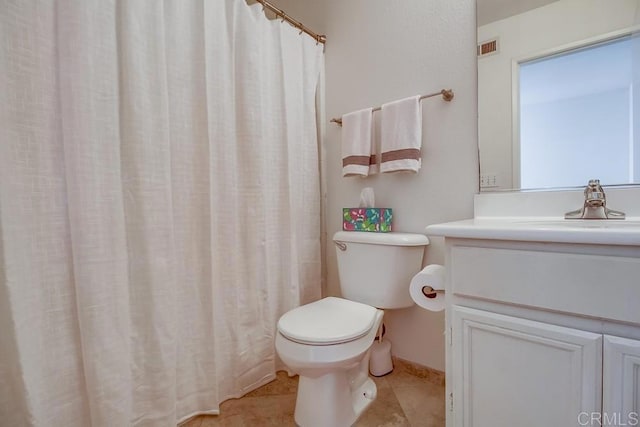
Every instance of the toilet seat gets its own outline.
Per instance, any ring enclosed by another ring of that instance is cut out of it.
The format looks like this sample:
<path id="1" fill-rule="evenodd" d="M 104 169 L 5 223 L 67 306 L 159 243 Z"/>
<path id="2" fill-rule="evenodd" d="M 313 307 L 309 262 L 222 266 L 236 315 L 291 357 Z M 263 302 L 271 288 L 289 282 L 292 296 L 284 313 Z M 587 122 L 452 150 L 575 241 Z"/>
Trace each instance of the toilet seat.
<path id="1" fill-rule="evenodd" d="M 317 345 L 329 345 L 349 342 L 362 337 L 368 333 L 374 325 L 376 318 L 377 308 L 368 305 L 335 297 L 328 297 L 318 301 L 296 308 L 284 314 L 278 322 L 277 327 L 279 332 L 288 339 L 302 344 Z"/>

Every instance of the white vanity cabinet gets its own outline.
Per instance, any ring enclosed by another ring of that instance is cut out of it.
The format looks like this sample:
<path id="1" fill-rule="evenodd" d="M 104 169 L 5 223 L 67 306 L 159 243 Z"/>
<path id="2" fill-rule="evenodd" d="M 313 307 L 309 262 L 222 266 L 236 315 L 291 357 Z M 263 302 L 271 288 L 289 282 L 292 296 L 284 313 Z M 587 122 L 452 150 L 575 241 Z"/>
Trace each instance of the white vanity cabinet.
<path id="1" fill-rule="evenodd" d="M 603 412 L 611 414 L 633 414 L 633 419 L 626 420 L 628 425 L 640 426 L 640 340 L 633 340 L 611 336 L 604 336 L 603 389 Z"/>
<path id="2" fill-rule="evenodd" d="M 602 370 L 602 336 L 594 333 L 453 305 L 452 312 L 453 346 L 453 381 L 455 426 L 571 426 L 576 424 L 577 414 L 584 411 L 590 413 L 600 410 Z"/>
<path id="3" fill-rule="evenodd" d="M 447 393 L 449 400 L 447 427 L 554 427 L 611 425 L 620 426 L 640 426 L 640 245 L 592 244 L 581 242 L 536 240 L 534 232 L 525 239 L 493 239 L 492 233 L 462 232 L 447 224 L 427 227 L 427 234 L 445 237 L 447 278 L 445 314 L 448 344 L 446 357 Z"/>

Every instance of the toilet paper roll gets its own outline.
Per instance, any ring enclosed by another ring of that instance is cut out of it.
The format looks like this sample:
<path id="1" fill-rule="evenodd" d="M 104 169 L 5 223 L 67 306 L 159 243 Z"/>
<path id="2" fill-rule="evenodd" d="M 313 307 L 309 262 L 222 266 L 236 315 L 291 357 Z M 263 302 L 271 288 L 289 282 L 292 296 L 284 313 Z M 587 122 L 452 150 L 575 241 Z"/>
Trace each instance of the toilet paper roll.
<path id="1" fill-rule="evenodd" d="M 427 266 L 415 275 L 412 279 L 410 285 L 410 294 L 414 302 L 419 306 L 430 311 L 442 311 L 445 307 L 444 284 L 445 286 L 445 269 L 442 265 L 432 264 Z"/>

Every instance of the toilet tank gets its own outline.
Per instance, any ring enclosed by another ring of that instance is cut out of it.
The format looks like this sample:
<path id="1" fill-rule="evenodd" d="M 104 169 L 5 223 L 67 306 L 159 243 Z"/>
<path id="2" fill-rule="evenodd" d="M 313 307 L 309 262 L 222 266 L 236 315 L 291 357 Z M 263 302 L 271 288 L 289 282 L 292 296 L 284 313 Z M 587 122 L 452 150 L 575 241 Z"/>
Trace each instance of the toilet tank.
<path id="1" fill-rule="evenodd" d="M 359 302 L 383 309 L 392 309 L 409 307 L 414 304 L 409 294 L 409 285 L 412 278 L 421 269 L 424 249 L 429 243 L 428 238 L 422 234 L 390 232 L 386 233 L 352 232 L 339 231 L 334 235 L 333 240 L 336 248 L 340 286 L 343 298 Z"/>

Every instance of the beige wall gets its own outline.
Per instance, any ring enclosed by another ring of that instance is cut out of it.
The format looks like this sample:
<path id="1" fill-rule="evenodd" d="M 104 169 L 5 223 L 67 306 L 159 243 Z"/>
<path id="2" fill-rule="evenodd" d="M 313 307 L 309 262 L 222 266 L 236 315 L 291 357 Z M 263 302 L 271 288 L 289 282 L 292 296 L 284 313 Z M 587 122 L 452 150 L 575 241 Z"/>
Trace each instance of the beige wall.
<path id="1" fill-rule="evenodd" d="M 339 117 L 344 113 L 413 95 L 435 92 L 443 88 L 453 88 L 456 98 L 449 104 L 436 97 L 423 102 L 423 166 L 418 175 L 385 174 L 367 178 L 342 178 L 340 153 L 341 129 L 326 122 L 325 138 L 327 181 L 327 228 L 329 239 L 341 226 L 341 208 L 357 205 L 361 189 L 368 186 L 374 187 L 377 206 L 392 207 L 394 211 L 394 227 L 396 231 L 421 233 L 428 224 L 473 217 L 473 195 L 478 189 L 475 4 L 474 0 L 405 0 L 401 2 L 382 0 L 273 0 L 277 5 L 318 32 L 326 33 L 328 40 L 326 47 L 326 118 Z M 396 356 L 444 371 L 444 322 L 442 313 L 430 313 L 416 307 L 386 312 L 387 338 L 393 343 L 393 352 Z M 339 295 L 335 251 L 330 245 L 327 252 L 328 294 Z M 425 263 L 444 263 L 443 241 L 434 238 L 426 253 Z"/>

